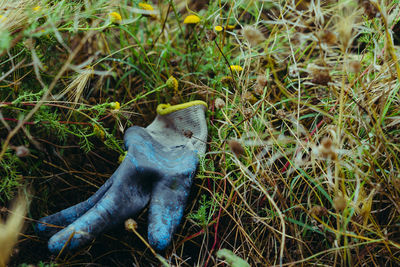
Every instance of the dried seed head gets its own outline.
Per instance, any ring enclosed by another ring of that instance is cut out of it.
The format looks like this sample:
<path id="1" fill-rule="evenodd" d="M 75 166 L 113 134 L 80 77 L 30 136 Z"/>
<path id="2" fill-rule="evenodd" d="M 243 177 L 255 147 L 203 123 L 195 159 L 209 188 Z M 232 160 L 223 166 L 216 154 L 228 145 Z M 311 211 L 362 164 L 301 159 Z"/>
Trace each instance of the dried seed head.
<path id="1" fill-rule="evenodd" d="M 18 146 L 15 148 L 15 152 L 16 156 L 21 157 L 25 157 L 29 155 L 30 153 L 29 149 L 24 146 L 20 145 L 22 146 Z"/>
<path id="2" fill-rule="evenodd" d="M 213 31 L 209 30 L 206 32 L 206 36 L 207 40 L 211 42 L 212 41 L 214 41 L 217 36 L 217 34 Z"/>
<path id="3" fill-rule="evenodd" d="M 263 88 L 266 86 L 267 86 L 268 80 L 268 78 L 266 76 L 262 75 L 258 75 L 256 81 L 256 85 Z"/>
<path id="4" fill-rule="evenodd" d="M 225 102 L 220 98 L 216 98 L 215 102 L 215 106 L 217 109 L 221 109 L 225 106 Z"/>
<path id="5" fill-rule="evenodd" d="M 244 108 L 243 110 L 243 114 L 246 118 L 250 117 L 253 113 L 253 110 L 250 108 Z"/>
<path id="6" fill-rule="evenodd" d="M 264 75 L 258 75 L 256 81 L 256 83 L 254 89 L 255 94 L 260 96 L 264 94 L 264 88 L 267 86 L 268 82 L 268 78 Z"/>
<path id="7" fill-rule="evenodd" d="M 279 119 L 283 119 L 286 118 L 286 111 L 285 113 L 284 109 L 280 109 L 276 111 L 276 115 Z"/>
<path id="8" fill-rule="evenodd" d="M 350 45 L 354 34 L 353 29 L 357 20 L 358 16 L 357 12 L 349 7 L 348 9 L 344 8 L 339 16 L 338 15 L 336 26 L 335 24 L 335 29 L 338 34 L 338 39 L 341 45 L 343 50 L 347 50 Z"/>
<path id="9" fill-rule="evenodd" d="M 262 96 L 264 93 L 264 87 L 260 87 L 256 86 L 254 89 L 255 94 L 259 96 Z"/>
<path id="10" fill-rule="evenodd" d="M 128 231 L 132 231 L 137 229 L 137 222 L 134 220 L 130 218 L 126 220 L 125 223 L 125 229 Z"/>
<path id="11" fill-rule="evenodd" d="M 372 19 L 376 17 L 379 17 L 379 11 L 375 5 L 369 0 L 363 0 L 361 3 L 361 4 L 364 9 L 365 13 L 368 17 L 370 19 Z"/>
<path id="12" fill-rule="evenodd" d="M 317 216 L 318 217 L 324 216 L 328 215 L 328 211 L 325 207 L 319 206 L 314 206 L 310 211 L 310 213 Z"/>
<path id="13" fill-rule="evenodd" d="M 372 205 L 373 201 L 374 193 L 375 195 L 375 190 L 372 190 L 366 199 L 364 199 L 360 212 L 360 214 L 364 219 L 365 221 L 368 218 L 371 212 Z"/>
<path id="14" fill-rule="evenodd" d="M 258 100 L 254 95 L 254 94 L 248 91 L 244 93 L 243 98 L 246 101 L 252 103 L 250 104 L 255 104 Z"/>
<path id="15" fill-rule="evenodd" d="M 232 152 L 237 156 L 243 155 L 245 154 L 245 150 L 239 142 L 235 140 L 230 140 L 227 142 Z"/>
<path id="16" fill-rule="evenodd" d="M 326 149 L 331 149 L 332 147 L 332 140 L 328 137 L 324 137 L 322 141 L 321 142 L 322 146 Z"/>
<path id="17" fill-rule="evenodd" d="M 312 81 L 313 83 L 326 86 L 330 82 L 332 81 L 331 77 L 328 70 L 324 69 L 313 69 L 311 73 L 312 75 Z"/>
<path id="18" fill-rule="evenodd" d="M 318 148 L 318 153 L 321 157 L 334 160 L 337 160 L 337 154 L 333 148 L 333 142 L 329 137 L 325 137 L 321 142 L 321 144 Z"/>
<path id="19" fill-rule="evenodd" d="M 248 25 L 243 28 L 243 35 L 251 45 L 251 46 L 255 46 L 260 43 L 265 39 L 264 35 L 256 28 Z"/>
<path id="20" fill-rule="evenodd" d="M 332 45 L 336 44 L 337 40 L 337 38 L 335 34 L 328 30 L 325 30 L 321 35 L 320 37 L 322 42 L 328 44 L 328 45 Z"/>
<path id="21" fill-rule="evenodd" d="M 355 73 L 359 73 L 361 70 L 361 66 L 362 68 L 360 61 L 351 61 L 349 64 L 349 68 L 351 72 Z"/>
<path id="22" fill-rule="evenodd" d="M 344 210 L 345 209 L 347 204 L 346 199 L 341 195 L 336 196 L 333 200 L 333 205 L 336 211 L 340 212 Z"/>

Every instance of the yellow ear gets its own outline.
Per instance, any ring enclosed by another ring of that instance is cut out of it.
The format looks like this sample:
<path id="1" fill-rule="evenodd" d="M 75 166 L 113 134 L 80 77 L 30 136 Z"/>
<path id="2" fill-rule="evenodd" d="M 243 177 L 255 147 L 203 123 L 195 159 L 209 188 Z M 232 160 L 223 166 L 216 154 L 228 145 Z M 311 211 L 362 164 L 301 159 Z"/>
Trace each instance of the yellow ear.
<path id="1" fill-rule="evenodd" d="M 208 108 L 207 104 L 203 101 L 199 100 L 194 100 L 196 101 L 192 101 L 185 103 L 176 105 L 164 104 L 159 104 L 157 107 L 157 114 L 162 115 L 166 115 L 176 111 L 180 110 L 196 105 L 203 105 L 207 108 Z"/>

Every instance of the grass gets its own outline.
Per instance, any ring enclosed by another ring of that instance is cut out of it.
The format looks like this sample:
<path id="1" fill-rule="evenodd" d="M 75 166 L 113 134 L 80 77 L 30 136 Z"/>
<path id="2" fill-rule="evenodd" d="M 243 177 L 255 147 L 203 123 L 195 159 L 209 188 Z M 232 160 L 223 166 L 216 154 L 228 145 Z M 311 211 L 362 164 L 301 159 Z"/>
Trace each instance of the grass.
<path id="1" fill-rule="evenodd" d="M 251 265 L 326 265 L 331 266 L 398 265 L 400 248 L 399 223 L 400 173 L 399 44 L 398 29 L 400 14 L 399 1 L 209 1 L 161 1 L 157 5 L 149 2 L 155 10 L 144 10 L 138 1 L 71 1 L 20 0 L 0 2 L 0 58 L 0 105 L 0 174 L 0 202 L 5 208 L 20 192 L 30 192 L 31 205 L 26 217 L 27 225 L 9 264 L 74 265 L 94 264 L 116 266 L 136 265 L 223 266 L 224 256 L 232 266 L 245 266 L 241 258 Z M 143 241 L 146 234 L 146 210 L 136 219 L 139 228 L 132 233 L 119 228 L 101 235 L 93 244 L 78 251 L 52 257 L 47 251 L 46 242 L 35 235 L 32 226 L 37 219 L 84 200 L 96 191 L 118 166 L 118 157 L 124 154 L 122 143 L 123 130 L 132 125 L 145 126 L 154 119 L 157 103 L 179 103 L 200 98 L 209 104 L 208 114 L 209 136 L 207 153 L 201 160 L 184 220 L 170 247 L 156 258 Z M 200 22 L 193 24 L 182 23 L 189 14 L 199 16 Z M 172 76 L 178 81 L 178 88 L 170 85 Z"/>

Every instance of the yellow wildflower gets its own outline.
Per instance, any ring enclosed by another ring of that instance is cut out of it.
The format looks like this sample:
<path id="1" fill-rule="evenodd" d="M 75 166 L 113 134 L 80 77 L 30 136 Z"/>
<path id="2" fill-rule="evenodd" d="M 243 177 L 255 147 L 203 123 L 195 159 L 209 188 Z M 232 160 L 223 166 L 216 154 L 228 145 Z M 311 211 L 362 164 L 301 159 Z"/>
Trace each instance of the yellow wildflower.
<path id="1" fill-rule="evenodd" d="M 38 5 L 34 7 L 33 10 L 33 11 L 37 12 L 35 11 L 40 11 L 41 10 L 41 6 Z"/>
<path id="2" fill-rule="evenodd" d="M 110 107 L 115 110 L 119 110 L 120 108 L 120 103 L 116 101 L 117 102 L 114 102 L 110 103 Z"/>
<path id="3" fill-rule="evenodd" d="M 228 25 L 225 27 L 229 30 L 231 30 L 235 29 L 236 26 L 234 25 Z"/>
<path id="4" fill-rule="evenodd" d="M 139 8 L 144 10 L 153 11 L 154 9 L 152 6 L 152 5 L 145 3 L 142 2 L 138 4 Z"/>
<path id="5" fill-rule="evenodd" d="M 154 11 L 154 10 L 153 6 L 147 3 L 142 2 L 138 4 L 140 9 L 148 11 Z M 153 18 L 156 18 L 156 15 L 154 14 L 146 15 L 148 14 L 142 14 L 145 16 L 149 16 Z"/>
<path id="6" fill-rule="evenodd" d="M 105 136 L 105 132 L 96 124 L 93 124 L 93 130 L 94 134 L 103 140 L 104 140 Z"/>
<path id="7" fill-rule="evenodd" d="M 117 12 L 113 12 L 109 13 L 109 16 L 112 23 L 117 23 L 117 24 L 121 23 L 122 19 L 121 15 Z"/>
<path id="8" fill-rule="evenodd" d="M 200 22 L 200 18 L 198 16 L 194 15 L 188 15 L 184 20 L 185 21 L 182 23 L 186 24 L 196 24 Z"/>
<path id="9" fill-rule="evenodd" d="M 177 79 L 173 76 L 170 76 L 168 80 L 166 82 L 167 87 L 171 89 L 175 89 L 173 90 L 176 91 L 178 90 L 178 83 Z"/>
<path id="10" fill-rule="evenodd" d="M 218 32 L 219 32 L 223 31 L 223 27 L 219 25 L 218 25 L 214 27 L 214 30 Z"/>
<path id="11" fill-rule="evenodd" d="M 243 68 L 241 66 L 237 65 L 231 65 L 230 68 L 233 72 L 239 72 L 243 70 Z"/>

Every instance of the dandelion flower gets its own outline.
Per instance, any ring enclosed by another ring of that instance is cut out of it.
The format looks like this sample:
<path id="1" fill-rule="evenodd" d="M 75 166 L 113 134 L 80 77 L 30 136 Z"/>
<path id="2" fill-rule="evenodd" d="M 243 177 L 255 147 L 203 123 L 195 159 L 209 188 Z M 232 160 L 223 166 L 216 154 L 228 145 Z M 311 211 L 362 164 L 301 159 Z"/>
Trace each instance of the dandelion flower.
<path id="1" fill-rule="evenodd" d="M 241 66 L 237 65 L 231 65 L 230 67 L 231 71 L 235 72 L 239 72 L 243 70 L 243 68 Z"/>
<path id="2" fill-rule="evenodd" d="M 109 13 L 109 16 L 112 23 L 117 23 L 117 24 L 121 23 L 122 19 L 121 15 L 117 12 L 113 12 Z"/>
<path id="3" fill-rule="evenodd" d="M 235 29 L 237 27 L 234 25 L 228 25 L 227 24 L 226 29 L 231 30 Z"/>
<path id="4" fill-rule="evenodd" d="M 110 103 L 112 104 L 110 105 L 112 109 L 117 110 L 121 109 L 120 108 L 120 103 L 118 102 L 112 102 L 114 103 Z"/>
<path id="5" fill-rule="evenodd" d="M 145 3 L 142 2 L 138 4 L 139 8 L 145 10 L 150 11 L 154 11 L 154 9 L 152 5 Z"/>
<path id="6" fill-rule="evenodd" d="M 154 10 L 153 6 L 147 3 L 142 2 L 138 4 L 139 8 L 146 11 L 153 12 Z M 146 14 L 144 14 L 144 16 L 148 16 L 153 17 L 151 18 L 156 18 L 156 16 L 157 15 L 153 14 L 148 15 L 146 12 Z"/>
<path id="7" fill-rule="evenodd" d="M 214 27 L 214 30 L 218 32 L 219 32 L 223 31 L 223 27 L 219 25 L 218 25 Z"/>
<path id="8" fill-rule="evenodd" d="M 37 12 L 35 11 L 40 11 L 41 10 L 41 6 L 38 5 L 34 7 L 33 10 L 33 11 Z"/>
<path id="9" fill-rule="evenodd" d="M 198 16 L 194 15 L 188 15 L 184 20 L 185 21 L 182 23 L 186 24 L 196 24 L 200 22 L 200 18 Z"/>
<path id="10" fill-rule="evenodd" d="M 175 91 L 179 90 L 178 89 L 178 83 L 177 79 L 173 76 L 170 76 L 168 80 L 166 82 L 167 87 L 174 90 Z"/>

